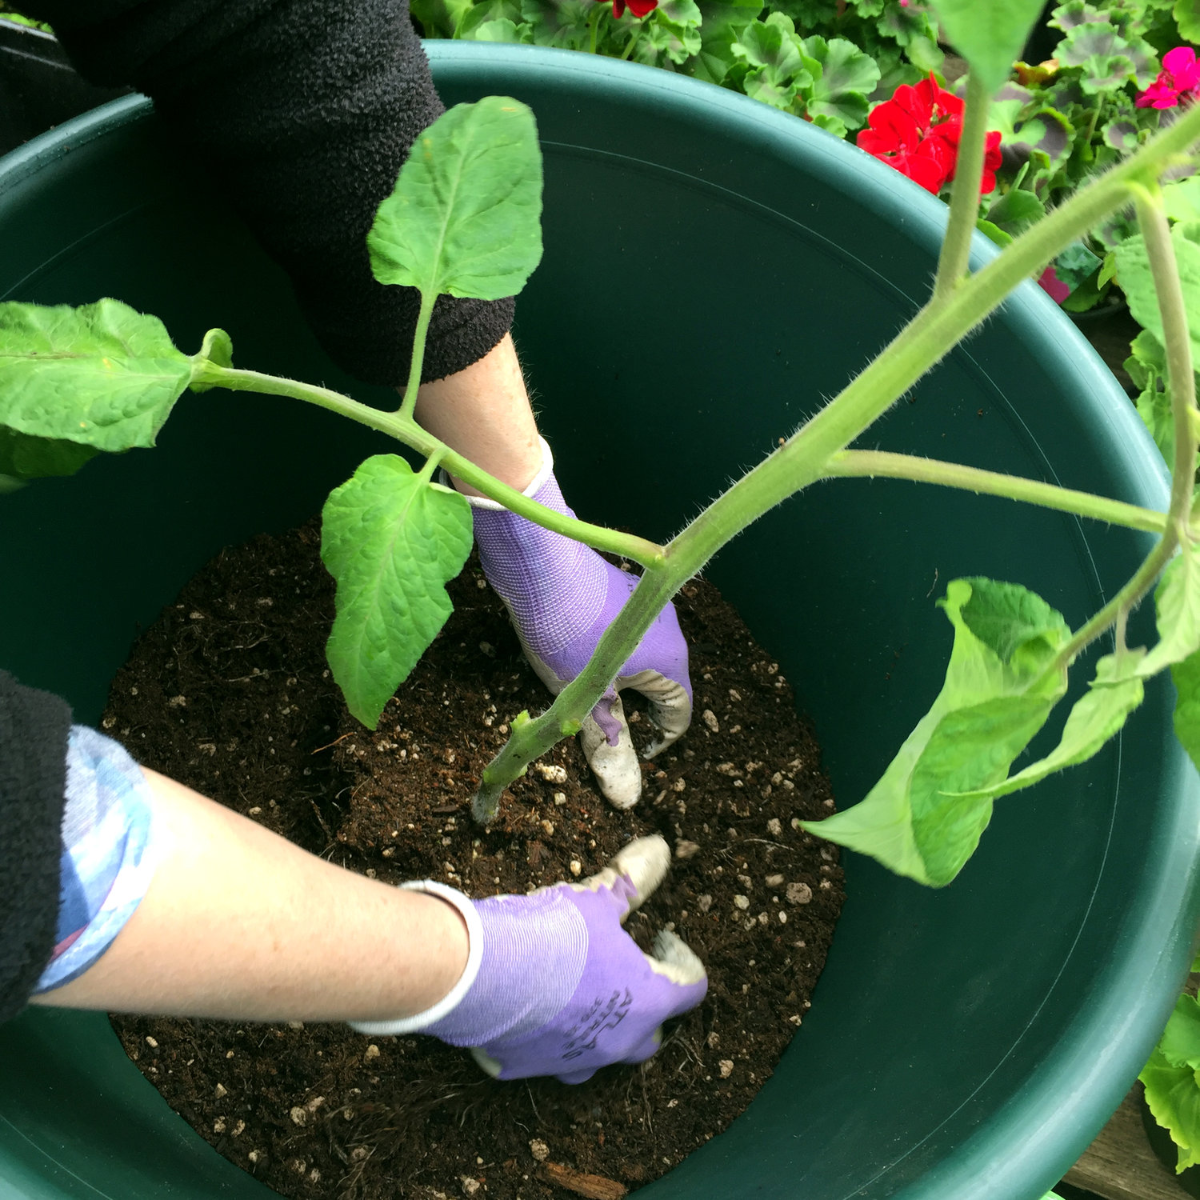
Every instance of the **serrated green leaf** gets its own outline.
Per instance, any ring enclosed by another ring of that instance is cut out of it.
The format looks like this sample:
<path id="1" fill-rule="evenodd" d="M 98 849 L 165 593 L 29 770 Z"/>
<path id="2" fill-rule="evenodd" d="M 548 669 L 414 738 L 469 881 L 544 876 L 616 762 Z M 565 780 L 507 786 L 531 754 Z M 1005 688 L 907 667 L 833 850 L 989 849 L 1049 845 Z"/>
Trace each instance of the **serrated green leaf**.
<path id="1" fill-rule="evenodd" d="M 1047 756 L 1001 782 L 961 797 L 964 801 L 994 800 L 1035 784 L 1057 771 L 1080 764 L 1094 756 L 1123 726 L 1129 714 L 1139 706 L 1143 699 L 1144 687 L 1140 678 L 1127 675 L 1117 681 L 1115 656 L 1107 656 L 1098 661 L 1096 677 L 1087 693 L 1076 702 L 1067 718 L 1058 746 Z M 1127 655 L 1131 659 L 1141 658 L 1141 651 Z"/>
<path id="2" fill-rule="evenodd" d="M 1177 1172 L 1200 1163 L 1200 1088 L 1197 1084 L 1194 1071 L 1186 1067 L 1173 1067 L 1157 1048 L 1138 1077 L 1144 1085 L 1147 1105 L 1158 1124 L 1168 1130 L 1178 1150 Z"/>
<path id="3" fill-rule="evenodd" d="M 932 0 L 932 6 L 944 36 L 967 61 L 971 70 L 991 94 L 997 92 L 1008 77 L 1014 61 L 1018 58 L 1043 7 L 1041 0 L 990 0 L 985 5 L 973 0 Z"/>
<path id="4" fill-rule="evenodd" d="M 987 220 L 981 218 L 976 221 L 977 228 L 996 244 L 1002 248 L 1006 247 L 1013 242 L 1013 236 Z"/>
<path id="5" fill-rule="evenodd" d="M 857 129 L 866 123 L 868 112 L 868 98 L 880 80 L 880 69 L 873 59 L 848 40 L 840 38 L 826 39 L 815 35 L 800 42 L 805 64 L 813 78 L 810 94 L 806 98 L 806 113 L 813 118 L 820 116 L 836 119 L 845 129 Z M 815 70 L 810 66 L 808 59 L 819 65 Z"/>
<path id="6" fill-rule="evenodd" d="M 381 204 L 367 239 L 373 273 L 382 283 L 416 287 L 426 296 L 444 295 L 493 300 L 518 294 L 541 259 L 542 168 L 534 118 L 528 107 L 511 98 L 491 96 L 473 104 L 459 104 L 442 115 L 420 135 L 400 173 L 393 193 Z"/>
<path id="7" fill-rule="evenodd" d="M 1129 238 L 1116 247 L 1117 263 L 1117 280 L 1125 294 L 1131 313 L 1142 327 L 1153 332 L 1158 341 L 1165 345 L 1165 338 L 1149 261 L 1143 237 L 1138 235 Z M 1200 246 L 1177 233 L 1177 227 L 1172 232 L 1172 241 L 1183 291 L 1194 358 L 1200 363 Z"/>
<path id="8" fill-rule="evenodd" d="M 521 44 L 522 38 L 517 26 L 510 19 L 500 18 L 483 22 L 474 31 L 471 40 L 482 42 L 514 44 Z"/>
<path id="9" fill-rule="evenodd" d="M 68 440 L 112 452 L 155 445 L 155 436 L 189 382 L 192 371 L 191 359 L 176 349 L 161 322 L 113 299 L 77 308 L 64 305 L 49 307 L 12 302 L 0 303 L 0 424 L 33 437 Z"/>
<path id="10" fill-rule="evenodd" d="M 0 425 L 0 474 L 16 482 L 42 477 L 67 476 L 74 474 L 99 452 L 95 447 L 64 440 L 37 438 Z"/>
<path id="11" fill-rule="evenodd" d="M 1165 185 L 1162 189 L 1163 208 L 1168 218 L 1173 221 L 1189 223 L 1200 221 L 1200 176 L 1192 176 L 1185 179 Z"/>
<path id="12" fill-rule="evenodd" d="M 472 547 L 472 521 L 467 501 L 456 492 L 424 480 L 400 456 L 384 454 L 366 459 L 351 479 L 331 493 L 323 509 L 321 557 L 336 582 L 336 615 L 327 648 L 327 661 L 353 715 L 373 729 L 388 700 L 410 672 L 453 610 L 444 585 L 459 573 Z"/>
<path id="13" fill-rule="evenodd" d="M 1059 279 L 1074 291 L 1090 277 L 1098 272 L 1102 260 L 1079 240 L 1067 246 L 1054 261 L 1055 272 Z"/>
<path id="14" fill-rule="evenodd" d="M 1164 668 L 1184 660 L 1200 649 L 1200 561 L 1187 541 L 1181 543 L 1180 552 L 1167 566 L 1155 590 L 1156 622 L 1160 640 L 1140 664 L 1137 673 L 1141 678 L 1149 678 Z"/>
<path id="15" fill-rule="evenodd" d="M 858 804 L 823 821 L 802 823 L 806 830 L 876 858 L 891 870 L 933 887 L 951 882 L 973 852 L 991 816 L 991 799 L 964 799 L 958 794 L 980 791 L 1006 779 L 1010 765 L 1042 725 L 1066 687 L 1065 672 L 1052 667 L 1054 657 L 1071 635 L 1061 616 L 1036 595 L 1016 585 L 976 578 L 952 581 L 941 604 L 954 628 L 954 642 L 942 691 L 866 798 Z"/>
<path id="16" fill-rule="evenodd" d="M 1177 998 L 1175 1006 L 1158 1044 L 1157 1050 L 1171 1066 L 1188 1068 L 1193 1071 L 1200 1069 L 1200 1001 L 1195 997 L 1184 993 Z"/>
<path id="17" fill-rule="evenodd" d="M 1126 154 L 1136 150 L 1139 144 L 1139 131 L 1137 126 L 1132 120 L 1124 119 L 1107 122 L 1103 127 L 1102 136 L 1107 144 L 1121 153 Z"/>
<path id="18" fill-rule="evenodd" d="M 661 0 L 655 12 L 660 13 L 675 25 L 690 27 L 699 27 L 702 22 L 702 14 L 699 7 L 694 0 Z"/>
<path id="19" fill-rule="evenodd" d="M 743 30 L 739 39 L 732 47 L 733 53 L 754 67 L 771 69 L 770 81 L 775 85 L 781 85 L 802 71 L 802 61 L 796 38 L 774 23 L 755 22 L 750 24 Z"/>
<path id="20" fill-rule="evenodd" d="M 588 46 L 591 29 L 590 21 L 595 18 L 596 10 L 595 0 L 520 0 L 522 19 L 529 24 L 535 44 L 559 48 L 581 50 Z"/>
<path id="21" fill-rule="evenodd" d="M 1176 736 L 1196 767 L 1200 770 L 1200 651 L 1171 666 L 1172 681 L 1176 690 L 1176 702 L 1173 717 L 1173 723 Z"/>
<path id="22" fill-rule="evenodd" d="M 1171 398 L 1166 381 L 1165 350 L 1150 330 L 1141 330 L 1131 345 L 1131 355 L 1123 364 L 1140 391 L 1135 403 L 1137 411 L 1157 445 L 1165 461 L 1171 464 L 1174 460 L 1175 434 Z"/>
<path id="23" fill-rule="evenodd" d="M 1114 252 L 1110 251 L 1103 257 L 1097 279 L 1097 286 L 1103 288 L 1115 278 L 1116 272 L 1116 258 Z"/>
<path id="24" fill-rule="evenodd" d="M 1031 192 L 1014 188 L 1000 196 L 990 207 L 987 214 L 987 220 L 1009 233 L 1014 235 L 1022 231 L 1045 214 L 1045 207 L 1041 200 Z"/>
<path id="25" fill-rule="evenodd" d="M 1180 35 L 1189 42 L 1200 43 L 1200 0 L 1176 0 L 1172 14 Z"/>

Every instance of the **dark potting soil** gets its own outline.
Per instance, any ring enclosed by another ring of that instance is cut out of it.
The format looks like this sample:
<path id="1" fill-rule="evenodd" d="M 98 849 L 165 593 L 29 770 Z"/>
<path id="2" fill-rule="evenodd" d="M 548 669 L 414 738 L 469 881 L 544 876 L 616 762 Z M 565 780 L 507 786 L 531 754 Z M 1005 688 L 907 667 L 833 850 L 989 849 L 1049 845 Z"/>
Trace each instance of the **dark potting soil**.
<path id="1" fill-rule="evenodd" d="M 492 828 L 478 829 L 468 812 L 472 787 L 519 711 L 544 709 L 547 695 L 525 662 L 504 610 L 473 560 L 450 588 L 456 612 L 372 732 L 350 717 L 323 659 L 334 588 L 318 558 L 317 522 L 277 538 L 261 537 L 217 556 L 141 638 L 113 685 L 103 726 L 148 766 L 175 777 L 319 855 L 384 881 L 438 878 L 477 896 L 526 890 L 597 871 L 631 837 L 659 831 L 675 849 L 672 872 L 627 927 L 644 949 L 660 927 L 676 930 L 708 966 L 709 993 L 702 1007 L 668 1025 L 660 1053 L 640 1067 L 609 1067 L 578 1087 L 547 1079 L 499 1082 L 486 1078 L 465 1053 L 420 1036 L 365 1037 L 342 1025 L 256 1024 L 114 1015 L 113 1024 L 131 1058 L 177 1112 L 223 1155 L 286 1197 L 548 1200 L 577 1194 L 609 1200 L 656 1178 L 728 1125 L 751 1101 L 801 1024 L 844 897 L 837 849 L 798 830 L 798 819 L 828 816 L 834 807 L 812 735 L 796 715 L 790 685 L 711 584 L 693 580 L 676 600 L 690 652 L 697 711 L 688 735 L 644 769 L 644 798 L 633 811 L 615 811 L 600 797 L 576 741 L 562 742 L 512 787 Z M 651 734 L 647 715 L 634 708 L 633 732 Z"/>

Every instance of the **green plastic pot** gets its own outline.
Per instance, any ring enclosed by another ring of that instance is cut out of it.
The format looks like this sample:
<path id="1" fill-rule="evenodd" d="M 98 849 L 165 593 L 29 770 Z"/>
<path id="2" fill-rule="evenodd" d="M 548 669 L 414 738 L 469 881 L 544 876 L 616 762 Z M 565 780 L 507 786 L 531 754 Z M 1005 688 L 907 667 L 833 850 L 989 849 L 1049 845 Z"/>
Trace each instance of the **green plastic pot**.
<path id="1" fill-rule="evenodd" d="M 847 855 L 848 903 L 812 1009 L 775 1074 L 741 1119 L 644 1192 L 648 1200 L 748 1197 L 841 1200 L 845 1197 L 1033 1200 L 1060 1177 L 1116 1107 L 1156 1040 L 1189 964 L 1196 917 L 1200 786 L 1171 733 L 1171 689 L 1158 681 L 1121 738 L 1089 764 L 1000 803 L 979 853 L 950 888 L 930 892 Z M 546 155 L 546 256 L 520 301 L 517 335 L 567 493 L 584 516 L 663 538 L 810 414 L 883 344 L 926 295 L 946 210 L 913 185 L 853 147 L 738 95 L 641 67 L 538 49 L 437 42 L 428 47 L 447 102 L 506 92 L 533 105 Z M 951 633 L 934 602 L 952 577 L 981 573 L 1027 583 L 1078 624 L 1126 577 L 1148 547 L 1146 537 L 1000 501 L 898 482 L 837 481 L 787 502 L 721 552 L 709 572 L 776 658 L 815 723 L 840 803 L 859 800 L 939 689 Z M 42 482 L 1 501 L 0 665 L 71 698 L 79 719 L 94 722 L 133 637 L 220 546 L 306 519 L 379 439 L 292 401 L 212 393 L 185 398 L 154 451 L 92 462 L 77 478 Z M 240 364 L 326 382 L 382 404 L 395 397 L 346 380 L 313 345 L 280 274 L 164 140 L 146 103 L 125 99 L 32 144 L 0 167 L 0 296 L 78 304 L 108 294 L 159 315 L 189 352 L 211 324 L 229 329 Z M 1051 301 L 1030 284 L 867 435 L 870 443 L 1094 489 L 1143 505 L 1165 506 L 1164 469 L 1122 391 Z M 264 1197 L 265 1189 L 211 1152 L 140 1078 L 101 1016 L 33 1011 L 0 1029 L 0 1194 L 25 1198 Z"/>

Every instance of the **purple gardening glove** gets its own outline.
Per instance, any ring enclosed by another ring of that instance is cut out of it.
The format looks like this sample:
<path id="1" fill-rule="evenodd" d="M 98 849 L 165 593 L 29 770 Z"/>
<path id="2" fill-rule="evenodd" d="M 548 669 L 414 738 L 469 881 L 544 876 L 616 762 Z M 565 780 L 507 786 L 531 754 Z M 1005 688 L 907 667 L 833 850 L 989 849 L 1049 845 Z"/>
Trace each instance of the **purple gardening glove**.
<path id="1" fill-rule="evenodd" d="M 507 607 L 529 663 L 555 696 L 585 667 L 602 635 L 637 585 L 638 577 L 614 567 L 591 548 L 535 525 L 488 499 L 467 497 L 474 511 L 474 529 L 484 573 Z M 619 809 L 634 806 L 641 793 L 641 772 L 618 692 L 631 687 L 651 699 L 651 716 L 662 735 L 642 753 L 649 759 L 686 732 L 691 719 L 692 699 L 687 650 L 673 605 L 667 604 L 602 699 L 585 720 L 581 732 L 584 751 L 605 796 Z M 524 494 L 557 512 L 573 516 L 555 480 L 550 449 L 543 440 L 543 466 Z"/>
<path id="2" fill-rule="evenodd" d="M 583 1083 L 605 1064 L 642 1062 L 660 1046 L 662 1022 L 698 1006 L 707 991 L 707 977 L 701 961 L 674 933 L 657 934 L 654 957 L 644 954 L 620 925 L 646 899 L 666 874 L 671 855 L 661 835 L 634 840 L 614 857 L 607 869 L 579 883 L 564 883 L 523 896 L 503 895 L 475 902 L 447 886 L 430 881 L 403 885 L 435 894 L 453 904 L 465 918 L 470 938 L 469 960 L 460 981 L 439 1004 L 421 1014 L 396 1022 L 352 1023 L 359 1032 L 376 1035 L 421 1032 L 456 1046 L 469 1047 L 484 1071 L 503 1080 L 553 1074 L 566 1083 Z"/>

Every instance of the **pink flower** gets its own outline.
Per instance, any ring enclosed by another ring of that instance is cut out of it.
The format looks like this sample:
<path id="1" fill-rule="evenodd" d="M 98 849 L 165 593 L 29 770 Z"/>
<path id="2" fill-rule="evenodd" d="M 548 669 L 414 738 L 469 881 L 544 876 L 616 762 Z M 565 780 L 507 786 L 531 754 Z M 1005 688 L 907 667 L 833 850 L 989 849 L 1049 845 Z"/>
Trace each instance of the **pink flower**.
<path id="1" fill-rule="evenodd" d="M 1139 108 L 1152 107 L 1156 109 L 1165 109 L 1194 101 L 1200 93 L 1200 65 L 1197 61 L 1195 51 L 1190 47 L 1181 46 L 1171 50 L 1163 57 L 1163 67 L 1154 83 L 1139 96 L 1136 103 Z"/>
<path id="2" fill-rule="evenodd" d="M 1071 288 L 1057 277 L 1054 266 L 1050 264 L 1044 271 L 1037 282 L 1051 297 L 1055 302 L 1060 304 L 1071 295 Z"/>

